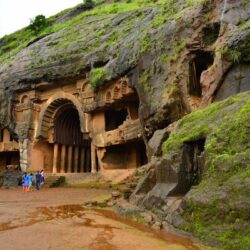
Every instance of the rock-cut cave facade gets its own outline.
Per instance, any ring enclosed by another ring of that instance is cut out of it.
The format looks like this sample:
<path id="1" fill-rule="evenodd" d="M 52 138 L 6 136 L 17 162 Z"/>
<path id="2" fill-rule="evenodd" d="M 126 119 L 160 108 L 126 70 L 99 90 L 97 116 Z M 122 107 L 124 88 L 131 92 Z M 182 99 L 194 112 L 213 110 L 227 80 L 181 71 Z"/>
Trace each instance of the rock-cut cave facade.
<path id="1" fill-rule="evenodd" d="M 109 83 L 103 88 L 95 93 L 86 79 L 82 79 L 69 82 L 64 82 L 52 88 L 46 87 L 48 83 L 42 82 L 37 85 L 35 90 L 21 92 L 17 94 L 12 109 L 12 113 L 15 126 L 15 136 L 6 128 L 1 130 L 0 145 L 0 164 L 1 168 L 12 167 L 21 168 L 22 171 L 35 171 L 43 169 L 47 172 L 54 173 L 93 173 L 99 171 L 125 169 L 132 169 L 147 163 L 146 148 L 142 136 L 138 112 L 139 104 L 139 99 L 135 90 L 129 86 L 127 77 L 124 77 Z M 24 135 L 26 131 L 26 136 L 21 140 L 17 140 Z"/>

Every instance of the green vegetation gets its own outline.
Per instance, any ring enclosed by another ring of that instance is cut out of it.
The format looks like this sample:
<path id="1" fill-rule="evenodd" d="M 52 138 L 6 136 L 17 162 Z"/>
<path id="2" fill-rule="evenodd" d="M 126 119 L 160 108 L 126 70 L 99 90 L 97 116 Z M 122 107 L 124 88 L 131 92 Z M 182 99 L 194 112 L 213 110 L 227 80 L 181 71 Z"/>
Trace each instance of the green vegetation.
<path id="1" fill-rule="evenodd" d="M 160 6 L 161 10 L 159 15 L 156 15 L 156 17 L 152 22 L 153 27 L 157 27 L 165 22 L 171 16 L 178 11 L 177 6 L 178 1 L 168 0 L 160 0 L 156 1 L 144 0 L 133 0 L 133 1 L 105 3 L 105 1 L 94 1 L 96 6 L 92 9 L 87 9 L 78 15 L 69 20 L 55 24 L 54 23 L 55 20 L 67 13 L 69 13 L 82 6 L 86 4 L 85 2 L 71 9 L 65 10 L 58 14 L 49 18 L 43 20 L 37 17 L 32 23 L 31 25 L 16 32 L 12 34 L 4 36 L 0 40 L 1 47 L 0 50 L 0 60 L 5 60 L 16 54 L 34 41 L 53 33 L 57 32 L 65 28 L 70 28 L 75 27 L 79 24 L 83 24 L 85 19 L 89 17 L 99 17 L 113 15 L 137 10 L 145 7 L 156 6 Z M 194 4 L 206 2 L 203 0 L 187 0 L 182 8 L 189 7 L 191 3 Z M 142 41 L 142 50 L 146 49 L 147 45 Z M 104 35 L 103 30 L 96 36 L 100 36 Z M 143 18 L 143 14 L 142 16 L 139 18 Z"/>
<path id="2" fill-rule="evenodd" d="M 186 116 L 179 121 L 176 131 L 170 134 L 169 138 L 163 143 L 163 151 L 165 155 L 172 155 L 180 154 L 180 150 L 184 142 L 195 141 L 202 138 L 206 138 L 204 156 L 205 154 L 205 164 L 201 182 L 195 189 L 191 190 L 189 196 L 188 209 L 184 212 L 185 223 L 182 228 L 205 240 L 210 239 L 220 244 L 224 249 L 249 249 L 250 245 L 249 236 L 250 228 L 245 222 L 249 220 L 249 210 L 248 203 L 250 195 L 248 186 L 250 181 L 250 136 L 249 132 L 250 116 L 250 93 L 247 92 L 210 105 L 204 109 L 198 110 Z"/>
<path id="3" fill-rule="evenodd" d="M 183 142 L 189 141 L 193 141 L 198 139 L 207 137 L 206 146 L 207 150 L 211 150 L 210 153 L 217 152 L 217 147 L 215 151 L 218 137 L 221 139 L 225 139 L 225 145 L 223 145 L 223 153 L 235 153 L 246 149 L 250 143 L 247 136 L 248 134 L 248 130 L 247 125 L 250 119 L 249 112 L 250 114 L 250 100 L 242 97 L 249 96 L 246 94 L 242 94 L 240 95 L 231 97 L 223 101 L 209 105 L 207 108 L 198 110 L 184 117 L 179 123 L 178 130 L 170 135 L 169 139 L 163 144 L 163 150 L 166 154 L 170 150 L 177 149 L 181 146 Z M 225 114 L 224 109 L 230 108 L 229 107 L 236 109 Z M 243 145 L 246 148 L 242 148 Z"/>
<path id="4" fill-rule="evenodd" d="M 64 177 L 66 176 L 61 176 L 56 180 L 57 181 L 53 183 L 48 187 L 53 188 L 63 186 L 65 185 L 66 178 Z"/>
<path id="5" fill-rule="evenodd" d="M 224 47 L 219 48 L 216 50 L 216 54 L 227 59 L 227 60 L 231 61 L 235 63 L 239 63 L 241 59 L 241 57 L 242 55 L 240 51 L 235 48 L 229 48 L 228 46 L 224 46 Z"/>
<path id="6" fill-rule="evenodd" d="M 104 69 L 106 68 L 101 67 L 99 68 L 95 68 L 91 70 L 90 75 L 90 83 L 93 89 L 95 90 L 102 85 L 105 80 L 107 80 L 108 75 L 106 70 Z"/>
<path id="7" fill-rule="evenodd" d="M 94 7 L 95 3 L 93 0 L 83 0 L 83 4 L 85 4 L 82 6 L 89 8 L 90 8 Z"/>
<path id="8" fill-rule="evenodd" d="M 47 22 L 46 17 L 43 15 L 39 15 L 37 16 L 33 19 L 31 21 L 29 26 L 27 27 L 31 30 L 36 34 L 37 34 L 42 30 L 48 25 Z"/>

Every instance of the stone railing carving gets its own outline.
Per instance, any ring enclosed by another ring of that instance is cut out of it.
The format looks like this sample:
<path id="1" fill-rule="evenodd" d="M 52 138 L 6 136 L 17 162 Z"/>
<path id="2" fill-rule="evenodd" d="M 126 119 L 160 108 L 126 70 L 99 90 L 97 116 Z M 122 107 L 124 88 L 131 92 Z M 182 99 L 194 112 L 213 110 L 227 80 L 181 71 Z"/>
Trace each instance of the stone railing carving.
<path id="1" fill-rule="evenodd" d="M 96 134 L 95 135 L 93 139 L 93 144 L 98 147 L 105 147 L 113 145 L 123 144 L 136 139 L 141 139 L 142 137 L 141 125 L 139 119 L 135 120 L 127 120 L 115 130 L 104 132 Z"/>
<path id="2" fill-rule="evenodd" d="M 92 98 L 91 100 L 88 94 L 85 95 L 83 92 L 83 95 L 84 112 L 91 112 L 95 110 L 102 109 L 103 107 L 107 107 L 118 101 L 122 100 L 127 96 L 135 93 L 133 89 L 132 88 L 128 86 L 128 81 L 126 78 L 122 78 L 117 82 L 104 89 L 100 90 L 96 95 L 97 96 L 91 96 Z"/>
<path id="3" fill-rule="evenodd" d="M 9 151 L 15 151 L 19 150 L 19 144 L 15 141 L 11 141 L 9 142 L 1 142 L 0 145 L 0 152 Z"/>

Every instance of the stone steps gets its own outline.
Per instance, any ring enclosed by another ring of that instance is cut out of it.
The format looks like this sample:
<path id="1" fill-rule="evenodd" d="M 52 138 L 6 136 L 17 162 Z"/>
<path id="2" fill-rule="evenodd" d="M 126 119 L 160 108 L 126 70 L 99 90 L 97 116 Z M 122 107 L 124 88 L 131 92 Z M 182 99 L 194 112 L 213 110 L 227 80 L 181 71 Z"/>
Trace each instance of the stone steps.
<path id="1" fill-rule="evenodd" d="M 45 176 L 45 185 L 44 183 L 43 187 L 48 188 L 55 187 L 59 186 L 65 182 L 65 177 L 63 176 L 56 176 L 50 175 L 52 176 Z"/>

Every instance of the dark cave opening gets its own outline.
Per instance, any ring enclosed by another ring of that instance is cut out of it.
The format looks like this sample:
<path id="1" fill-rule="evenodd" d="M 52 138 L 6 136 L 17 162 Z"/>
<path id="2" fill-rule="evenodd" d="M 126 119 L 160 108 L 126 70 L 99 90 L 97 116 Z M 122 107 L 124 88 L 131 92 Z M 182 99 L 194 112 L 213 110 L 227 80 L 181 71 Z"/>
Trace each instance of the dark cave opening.
<path id="1" fill-rule="evenodd" d="M 210 24 L 206 27 L 203 29 L 203 41 L 206 46 L 212 45 L 218 38 L 220 30 L 220 23 L 212 23 Z"/>
<path id="2" fill-rule="evenodd" d="M 135 141 L 136 142 L 125 144 L 117 145 L 113 145 L 106 148 L 106 152 L 103 161 L 108 166 L 107 169 L 127 169 L 132 168 L 139 167 L 147 163 L 148 161 L 146 151 L 146 147 L 144 143 L 145 142 Z"/>
<path id="3" fill-rule="evenodd" d="M 8 165 L 14 165 L 19 166 L 20 164 L 20 158 L 19 151 L 12 151 L 8 152 L 0 152 L 0 170 L 5 170 Z"/>
<path id="4" fill-rule="evenodd" d="M 178 175 L 178 184 L 174 191 L 173 189 L 172 195 L 183 195 L 187 193 L 191 188 L 194 185 L 200 184 L 199 183 L 201 179 L 201 174 L 203 170 L 204 160 L 204 154 L 203 154 L 205 147 L 205 138 L 202 138 L 196 141 L 185 142 L 183 145 L 182 162 L 180 167 L 180 171 Z"/>
<path id="5" fill-rule="evenodd" d="M 211 52 L 201 51 L 197 51 L 195 54 L 194 58 L 190 61 L 189 66 L 189 79 L 188 92 L 189 94 L 194 96 L 201 97 L 202 95 L 202 90 L 200 81 L 202 72 L 208 69 L 213 63 L 214 58 Z"/>
<path id="6" fill-rule="evenodd" d="M 117 128 L 127 119 L 128 115 L 127 109 L 123 109 L 125 108 L 118 110 L 106 110 L 105 113 L 105 131 L 109 131 L 113 130 Z"/>
<path id="7" fill-rule="evenodd" d="M 58 145 L 58 157 L 56 165 L 57 172 L 72 172 L 76 173 L 83 172 L 91 172 L 91 149 L 90 151 L 91 142 L 90 138 L 86 138 L 86 136 L 81 132 L 80 123 L 80 118 L 77 110 L 74 105 L 65 100 L 60 103 L 61 107 L 57 111 L 54 118 L 54 144 Z"/>

